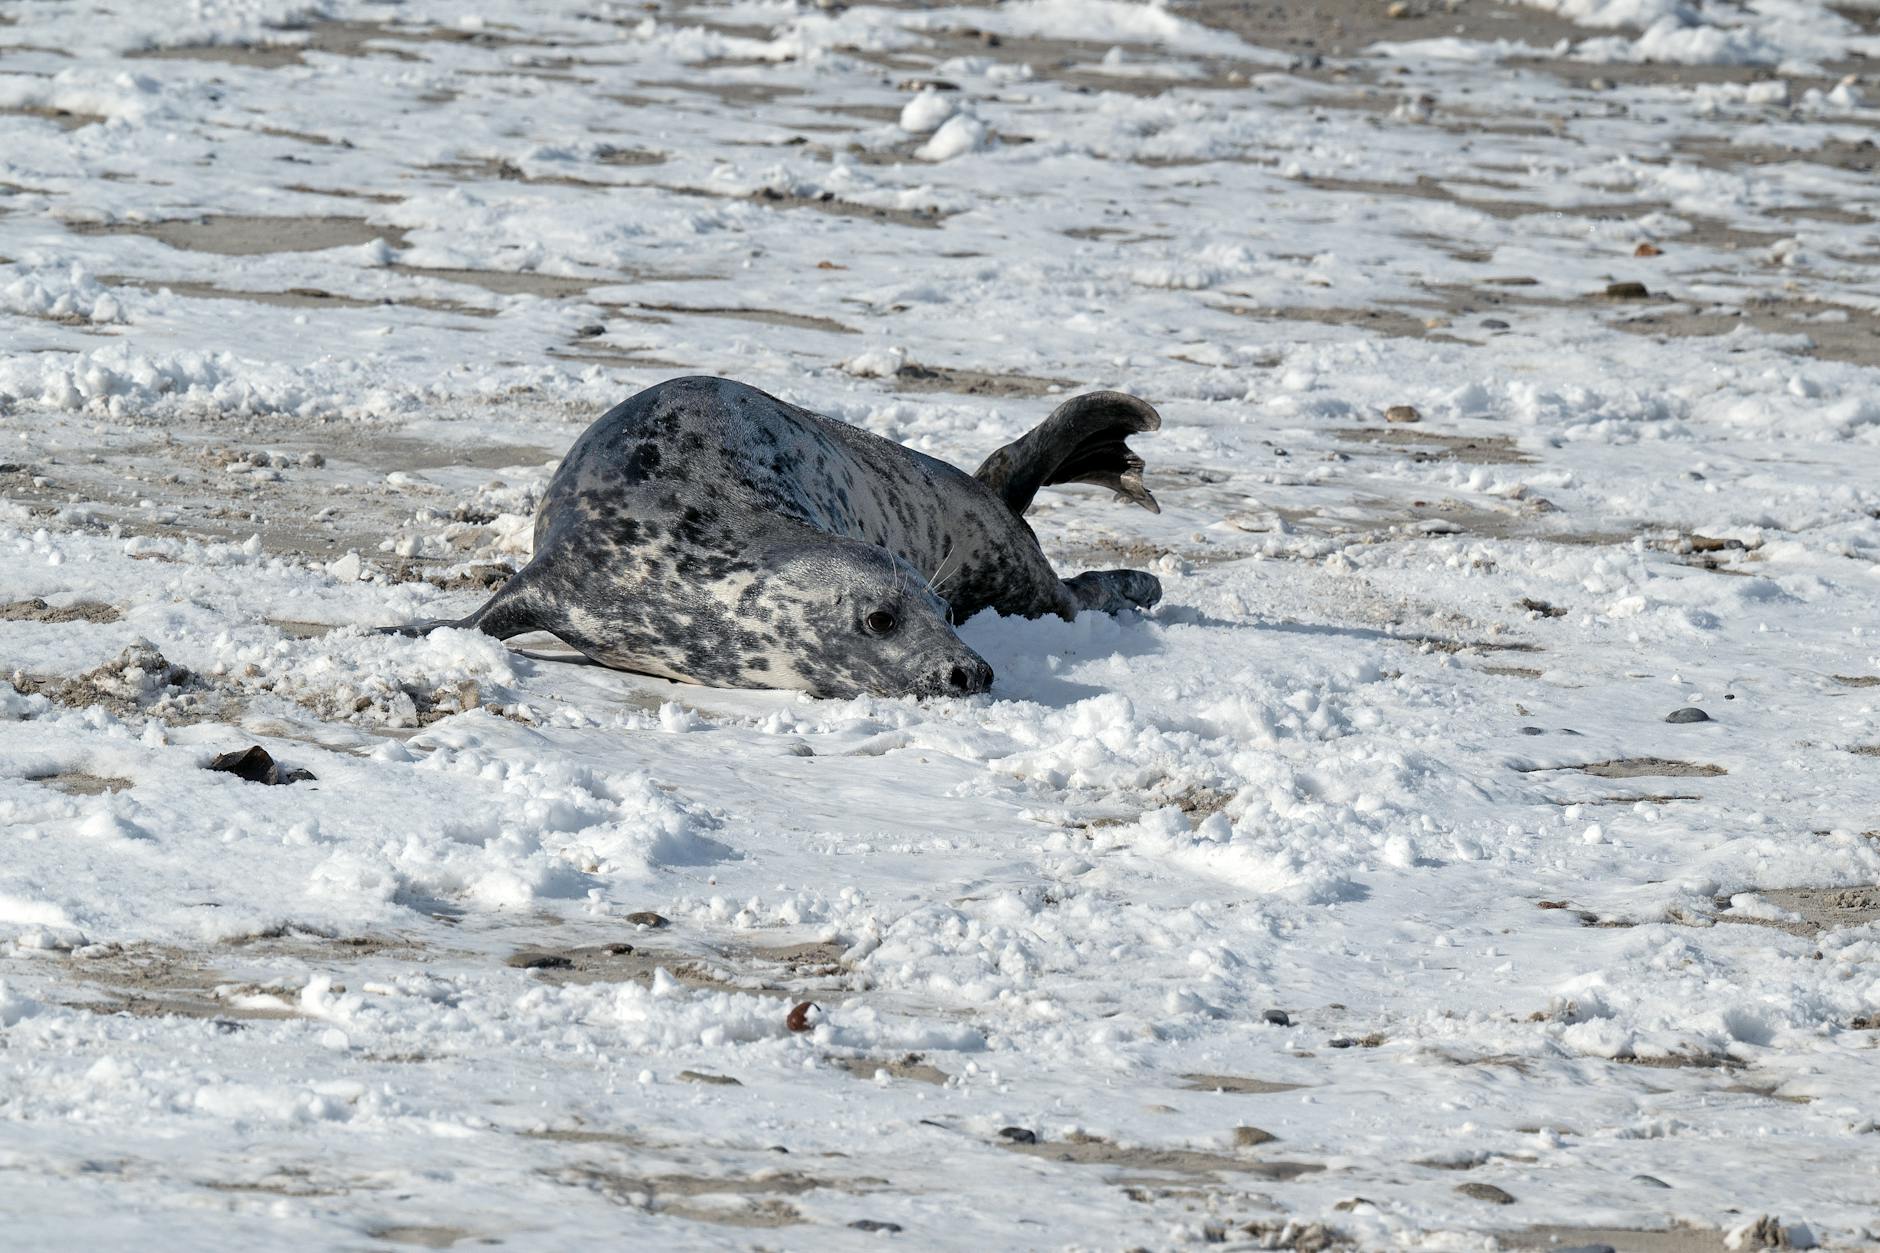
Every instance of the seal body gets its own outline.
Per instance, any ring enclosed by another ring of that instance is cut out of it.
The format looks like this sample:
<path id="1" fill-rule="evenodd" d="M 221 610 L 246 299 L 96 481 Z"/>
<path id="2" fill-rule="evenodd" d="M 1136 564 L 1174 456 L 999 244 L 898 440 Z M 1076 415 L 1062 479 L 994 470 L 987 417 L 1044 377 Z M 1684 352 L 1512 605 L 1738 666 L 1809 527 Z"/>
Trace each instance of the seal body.
<path id="1" fill-rule="evenodd" d="M 800 688 L 821 695 L 967 694 L 988 689 L 993 673 L 951 628 L 983 608 L 1028 616 L 1150 606 L 1160 585 L 1144 571 L 1109 571 L 1060 580 L 1021 515 L 1038 485 L 1076 480 L 1100 482 L 1154 510 L 1122 435 L 1160 425 L 1149 405 L 1113 392 L 1078 397 L 1027 437 L 993 454 L 977 475 L 730 380 L 691 376 L 649 387 L 607 412 L 576 441 L 557 470 L 538 509 L 533 560 L 475 614 L 455 624 L 501 637 L 546 630 L 605 666 L 720 686 Z"/>

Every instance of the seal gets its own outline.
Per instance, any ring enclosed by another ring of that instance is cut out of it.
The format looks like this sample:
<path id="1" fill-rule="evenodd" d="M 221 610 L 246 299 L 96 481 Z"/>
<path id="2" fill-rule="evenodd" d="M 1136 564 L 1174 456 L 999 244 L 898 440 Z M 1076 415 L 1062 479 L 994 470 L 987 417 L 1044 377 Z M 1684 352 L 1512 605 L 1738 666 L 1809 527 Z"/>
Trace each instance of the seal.
<path id="1" fill-rule="evenodd" d="M 983 609 L 1030 617 L 1149 608 L 1161 597 L 1158 579 L 1143 571 L 1110 569 L 1059 579 L 1023 516 L 1041 486 L 1074 482 L 1099 484 L 1153 513 L 1161 510 L 1142 482 L 1143 461 L 1124 444 L 1129 434 L 1159 429 L 1160 417 L 1147 402 L 1118 392 L 1095 392 L 1069 399 L 1026 436 L 992 453 L 975 474 L 727 379 L 693 376 L 660 383 L 611 408 L 576 441 L 553 476 L 535 518 L 533 559 L 470 617 L 395 628 L 411 635 L 450 625 L 504 638 L 547 631 L 603 666 L 713 686 L 800 689 L 822 697 L 968 695 L 989 690 L 994 673 L 952 627 Z"/>

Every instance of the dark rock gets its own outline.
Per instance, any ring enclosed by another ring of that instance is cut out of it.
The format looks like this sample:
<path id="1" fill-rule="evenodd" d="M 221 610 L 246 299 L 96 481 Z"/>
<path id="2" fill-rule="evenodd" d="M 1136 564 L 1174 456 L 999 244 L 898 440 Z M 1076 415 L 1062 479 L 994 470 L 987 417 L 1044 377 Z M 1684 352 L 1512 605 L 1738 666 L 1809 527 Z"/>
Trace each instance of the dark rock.
<path id="1" fill-rule="evenodd" d="M 695 1071 L 687 1069 L 677 1073 L 677 1081 L 709 1085 L 728 1086 L 742 1086 L 740 1081 L 734 1077 Z"/>
<path id="2" fill-rule="evenodd" d="M 1632 1176 L 1632 1182 L 1645 1186 L 1662 1189 L 1668 1189 L 1672 1186 L 1653 1176 L 1642 1174 Z"/>
<path id="3" fill-rule="evenodd" d="M 208 765 L 207 769 L 233 774 L 246 781 L 268 785 L 289 785 L 302 781 L 313 781 L 316 777 L 309 770 L 287 767 L 273 760 L 266 750 L 257 745 L 246 749 L 219 754 Z"/>
<path id="4" fill-rule="evenodd" d="M 1537 735 L 1541 735 L 1546 733 L 1544 728 L 1533 726 L 1523 726 L 1519 728 L 1521 734 L 1532 736 Z"/>
<path id="5" fill-rule="evenodd" d="M 1335 1049 L 1347 1049 L 1356 1046 L 1358 1041 L 1352 1038 L 1340 1036 L 1332 1039 L 1328 1042 L 1328 1046 Z"/>
<path id="6" fill-rule="evenodd" d="M 1235 1146 L 1244 1148 L 1255 1147 L 1275 1141 L 1278 1137 L 1263 1129 L 1251 1126 L 1239 1126 L 1234 1129 Z"/>
<path id="7" fill-rule="evenodd" d="M 1278 1009 L 1268 1009 L 1263 1012 L 1262 1018 L 1265 1023 L 1277 1026 L 1285 1027 L 1292 1025 L 1289 1016 L 1285 1011 Z"/>
<path id="8" fill-rule="evenodd" d="M 1676 724 L 1698 723 L 1711 721 L 1710 715 L 1702 709 L 1694 706 L 1686 706 L 1673 711 L 1665 717 L 1664 722 Z"/>
<path id="9" fill-rule="evenodd" d="M 1487 318 L 1482 320 L 1480 324 L 1484 329 L 1493 330 L 1505 330 L 1510 329 L 1510 325 L 1507 321 L 1496 318 Z"/>
<path id="10" fill-rule="evenodd" d="M 867 1232 L 898 1233 L 904 1229 L 899 1224 L 882 1220 L 860 1219 L 848 1223 L 849 1228 Z"/>
<path id="11" fill-rule="evenodd" d="M 1034 1130 L 1016 1126 L 1008 1126 L 1000 1129 L 998 1134 L 1003 1138 L 1009 1141 L 1020 1144 L 1038 1144 L 1038 1137 Z"/>
<path id="12" fill-rule="evenodd" d="M 574 333 L 577 338 L 591 338 L 600 336 L 605 333 L 605 326 L 601 324 L 586 324 L 577 328 Z"/>
<path id="13" fill-rule="evenodd" d="M 1516 602 L 1516 606 L 1527 611 L 1535 613 L 1548 618 L 1555 618 L 1563 616 L 1567 613 L 1566 609 L 1553 605 L 1548 602 L 1528 597 L 1524 597 Z"/>
<path id="14" fill-rule="evenodd" d="M 1607 284 L 1603 294 L 1610 299 L 1645 299 L 1650 297 L 1651 293 L 1643 283 L 1635 281 L 1621 281 Z"/>
<path id="15" fill-rule="evenodd" d="M 1490 1184 L 1475 1182 L 1468 1182 L 1456 1186 L 1455 1191 L 1460 1194 L 1476 1200 L 1499 1205 L 1515 1204 L 1516 1197 L 1500 1188 Z"/>
<path id="16" fill-rule="evenodd" d="M 648 911 L 639 911 L 625 915 L 625 921 L 632 924 L 658 929 L 670 925 L 668 919 L 654 912 Z"/>

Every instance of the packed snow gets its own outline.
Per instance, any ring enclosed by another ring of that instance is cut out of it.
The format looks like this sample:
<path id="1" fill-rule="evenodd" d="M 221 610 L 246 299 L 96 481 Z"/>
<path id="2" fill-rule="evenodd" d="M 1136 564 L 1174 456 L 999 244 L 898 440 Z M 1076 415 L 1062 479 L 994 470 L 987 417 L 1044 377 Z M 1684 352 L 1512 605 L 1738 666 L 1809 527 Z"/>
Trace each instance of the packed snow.
<path id="1" fill-rule="evenodd" d="M 1880 8 L 1814 0 L 1564 0 L 1246 5 L 1223 0 L 1017 0 L 991 5 L 370 0 L 37 1 L 0 8 L 0 1009 L 0 1248 L 192 1249 L 427 1247 L 1393 1249 L 1874 1247 L 1880 1235 L 1880 228 Z M 1164 429 L 1135 439 L 1160 516 L 1087 488 L 1048 488 L 1030 519 L 1059 570 L 1150 568 L 1166 598 L 1149 614 L 963 624 L 998 678 L 986 697 L 925 701 L 706 690 L 580 665 L 556 640 L 371 629 L 469 612 L 529 554 L 533 510 L 561 454 L 594 416 L 638 389 L 681 374 L 724 374 L 969 468 L 1076 392 L 1115 387 L 1155 403 Z M 252 744 L 311 779 L 270 786 L 207 766 Z"/>

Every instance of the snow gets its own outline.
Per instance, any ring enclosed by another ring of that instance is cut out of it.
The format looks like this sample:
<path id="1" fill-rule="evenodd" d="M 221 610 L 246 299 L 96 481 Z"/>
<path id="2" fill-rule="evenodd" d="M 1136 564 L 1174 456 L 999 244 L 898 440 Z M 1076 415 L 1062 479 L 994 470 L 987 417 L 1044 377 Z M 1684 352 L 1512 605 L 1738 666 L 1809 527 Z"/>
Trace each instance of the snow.
<path id="1" fill-rule="evenodd" d="M 1880 996 L 1880 292 L 1870 170 L 1878 38 L 1844 6 L 1601 0 L 1359 19 L 1311 64 L 1284 7 L 1030 1 L 971 7 L 558 3 L 44 3 L 0 22 L 0 1189 L 6 1247 L 875 1247 L 887 1222 L 919 1248 L 1625 1245 L 1613 1230 L 1691 1225 L 1709 1248 L 1873 1244 Z M 962 624 L 998 678 L 986 697 L 923 701 L 704 690 L 577 664 L 551 640 L 369 629 L 468 613 L 530 549 L 534 509 L 560 455 L 593 417 L 639 388 L 687 372 L 728 375 L 968 468 L 1079 391 L 1118 387 L 1156 403 L 1164 428 L 1137 440 L 1160 516 L 1078 486 L 1044 491 L 1029 519 L 1059 569 L 1152 568 L 1166 597 L 1150 615 Z M 271 788 L 205 767 L 250 743 L 314 779 Z"/>

